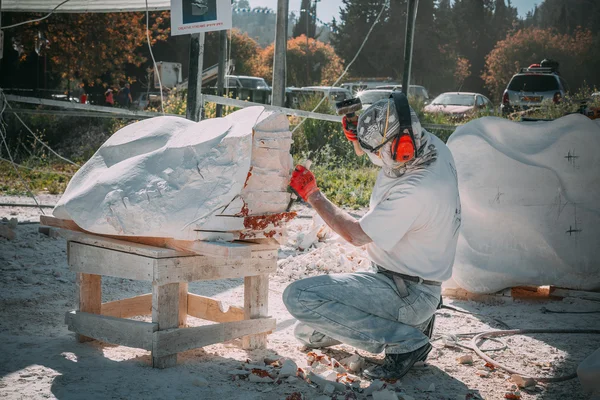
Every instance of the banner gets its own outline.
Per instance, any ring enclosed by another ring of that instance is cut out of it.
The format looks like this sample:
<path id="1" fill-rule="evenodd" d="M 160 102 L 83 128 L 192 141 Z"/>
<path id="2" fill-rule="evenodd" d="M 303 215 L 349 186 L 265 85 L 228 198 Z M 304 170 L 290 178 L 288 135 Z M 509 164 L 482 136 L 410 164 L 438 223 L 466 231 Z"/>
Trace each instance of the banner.
<path id="1" fill-rule="evenodd" d="M 231 0 L 171 0 L 171 35 L 177 35 L 224 30 L 232 28 L 232 9 Z"/>

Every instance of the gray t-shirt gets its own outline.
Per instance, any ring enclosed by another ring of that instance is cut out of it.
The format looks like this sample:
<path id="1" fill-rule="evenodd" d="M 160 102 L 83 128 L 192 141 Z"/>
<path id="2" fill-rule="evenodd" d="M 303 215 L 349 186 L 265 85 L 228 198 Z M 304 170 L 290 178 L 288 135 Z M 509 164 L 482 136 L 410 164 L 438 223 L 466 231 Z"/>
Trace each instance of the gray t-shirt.
<path id="1" fill-rule="evenodd" d="M 434 135 L 426 133 L 438 152 L 437 160 L 431 164 L 415 171 L 411 171 L 397 178 L 390 178 L 380 171 L 370 201 L 370 210 L 360 221 L 361 228 L 374 241 L 367 246 L 368 257 L 375 263 L 389 270 L 434 281 L 445 281 L 451 277 L 461 222 L 461 210 L 456 171 L 452 155 L 446 145 Z"/>

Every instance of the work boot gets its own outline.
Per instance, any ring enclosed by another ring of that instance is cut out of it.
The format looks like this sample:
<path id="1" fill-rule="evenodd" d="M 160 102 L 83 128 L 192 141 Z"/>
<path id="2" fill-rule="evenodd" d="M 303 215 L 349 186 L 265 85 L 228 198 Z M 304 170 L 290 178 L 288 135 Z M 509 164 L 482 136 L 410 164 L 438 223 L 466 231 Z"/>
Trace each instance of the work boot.
<path id="1" fill-rule="evenodd" d="M 385 356 L 383 365 L 379 365 L 366 369 L 363 373 L 366 377 L 372 380 L 379 379 L 400 379 L 410 370 L 417 361 L 426 359 L 432 348 L 431 344 L 429 343 L 412 352 L 401 354 L 386 354 Z"/>

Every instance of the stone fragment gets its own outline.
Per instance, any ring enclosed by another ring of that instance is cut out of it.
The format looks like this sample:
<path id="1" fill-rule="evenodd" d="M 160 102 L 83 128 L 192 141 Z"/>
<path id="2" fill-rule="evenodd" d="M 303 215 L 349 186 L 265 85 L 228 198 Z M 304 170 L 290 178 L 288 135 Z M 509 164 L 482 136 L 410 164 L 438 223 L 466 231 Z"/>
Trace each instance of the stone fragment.
<path id="1" fill-rule="evenodd" d="M 398 399 L 401 400 L 415 400 L 415 398 L 409 395 L 402 393 L 398 393 Z"/>
<path id="2" fill-rule="evenodd" d="M 363 358 L 359 355 L 355 354 L 351 356 L 340 360 L 340 363 L 346 366 L 349 371 L 355 373 L 360 371 L 364 368 L 365 362 Z"/>
<path id="3" fill-rule="evenodd" d="M 250 375 L 250 372 L 251 371 L 235 369 L 237 370 L 232 370 L 228 372 L 229 375 L 238 376 L 246 376 Z"/>
<path id="4" fill-rule="evenodd" d="M 490 375 L 490 371 L 480 369 L 475 372 L 478 376 L 483 377 L 488 377 Z"/>
<path id="5" fill-rule="evenodd" d="M 517 374 L 512 374 L 511 377 L 511 381 L 515 383 L 519 388 L 531 388 L 536 386 L 536 382 L 533 378 L 525 377 L 521 376 Z"/>
<path id="6" fill-rule="evenodd" d="M 332 395 L 334 394 L 336 389 L 334 388 L 336 387 L 331 384 L 327 384 L 324 388 L 323 390 L 324 394 L 328 395 Z"/>
<path id="7" fill-rule="evenodd" d="M 194 379 L 192 383 L 194 386 L 201 387 L 208 386 L 209 383 L 204 377 L 200 376 L 195 379 Z"/>
<path id="8" fill-rule="evenodd" d="M 423 391 L 426 392 L 434 392 L 436 388 L 434 383 L 429 384 Z"/>
<path id="9" fill-rule="evenodd" d="M 285 360 L 281 369 L 279 372 L 279 378 L 283 378 L 292 376 L 296 376 L 298 368 L 297 364 L 292 360 L 290 359 L 286 359 L 288 360 Z"/>
<path id="10" fill-rule="evenodd" d="M 392 391 L 386 390 L 382 390 L 384 391 L 379 391 L 375 392 L 372 394 L 373 400 L 398 400 L 398 397 L 396 393 Z"/>
<path id="11" fill-rule="evenodd" d="M 337 372 L 331 370 L 321 375 L 325 380 L 335 382 L 337 381 Z"/>
<path id="12" fill-rule="evenodd" d="M 269 376 L 259 376 L 255 374 L 250 374 L 248 380 L 249 382 L 256 383 L 272 383 L 275 381 Z"/>
<path id="13" fill-rule="evenodd" d="M 385 382 L 384 382 L 380 380 L 374 380 L 363 392 L 364 395 L 367 396 L 371 395 L 375 392 L 380 390 L 385 386 Z"/>
<path id="14" fill-rule="evenodd" d="M 461 364 L 471 364 L 473 363 L 473 359 L 471 355 L 464 355 L 456 359 Z"/>
<path id="15" fill-rule="evenodd" d="M 286 380 L 287 383 L 292 384 L 298 383 L 300 380 L 300 379 L 294 376 L 289 376 Z"/>
<path id="16" fill-rule="evenodd" d="M 18 225 L 18 219 L 16 218 L 11 218 L 8 222 L 8 227 L 10 227 L 12 229 L 16 229 Z"/>

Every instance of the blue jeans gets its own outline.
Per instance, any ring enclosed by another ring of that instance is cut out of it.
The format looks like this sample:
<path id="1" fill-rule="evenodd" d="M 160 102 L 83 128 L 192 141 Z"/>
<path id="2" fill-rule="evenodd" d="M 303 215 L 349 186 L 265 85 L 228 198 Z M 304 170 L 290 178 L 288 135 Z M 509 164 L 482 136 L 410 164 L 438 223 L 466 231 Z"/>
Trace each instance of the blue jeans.
<path id="1" fill-rule="evenodd" d="M 324 346 L 334 344 L 338 341 L 372 353 L 401 354 L 411 352 L 423 346 L 428 342 L 428 338 L 423 332 L 438 306 L 441 294 L 441 287 L 390 278 L 382 273 L 362 272 L 350 274 L 323 275 L 297 281 L 289 285 L 283 293 L 283 300 L 288 310 L 302 325 L 295 332 L 297 339 L 310 347 L 318 347 L 321 342 Z"/>

